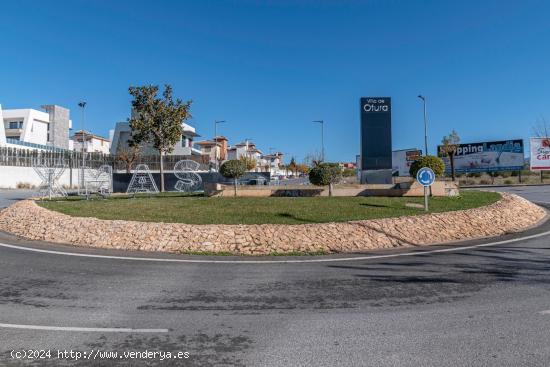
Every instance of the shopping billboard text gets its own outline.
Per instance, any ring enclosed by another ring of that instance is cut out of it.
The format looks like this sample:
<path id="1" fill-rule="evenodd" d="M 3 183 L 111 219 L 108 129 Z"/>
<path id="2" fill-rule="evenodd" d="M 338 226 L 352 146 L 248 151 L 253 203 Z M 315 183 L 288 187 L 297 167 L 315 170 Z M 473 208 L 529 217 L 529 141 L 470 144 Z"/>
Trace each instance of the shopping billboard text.
<path id="1" fill-rule="evenodd" d="M 482 172 L 505 171 L 514 171 L 523 169 L 524 161 L 524 147 L 523 140 L 519 139 L 514 140 L 496 141 L 464 144 L 460 144 L 457 149 L 454 159 L 454 163 L 455 171 L 459 173 Z M 442 156 L 445 163 L 447 173 L 451 170 L 449 158 Z M 442 153 L 442 146 L 438 146 L 438 152 Z"/>

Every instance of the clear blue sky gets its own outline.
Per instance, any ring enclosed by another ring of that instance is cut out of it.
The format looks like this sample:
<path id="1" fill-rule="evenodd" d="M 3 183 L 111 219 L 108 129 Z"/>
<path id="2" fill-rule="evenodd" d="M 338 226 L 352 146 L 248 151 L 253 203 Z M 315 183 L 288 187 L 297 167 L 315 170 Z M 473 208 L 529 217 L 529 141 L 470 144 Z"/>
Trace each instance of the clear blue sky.
<path id="1" fill-rule="evenodd" d="M 71 108 L 74 127 L 79 128 L 80 120 L 77 104 L 80 99 L 88 100 L 87 128 L 105 136 L 116 122 L 126 120 L 129 112 L 128 85 L 170 83 L 178 97 L 193 100 L 193 123 L 202 137 L 213 136 L 213 119 L 228 120 L 219 130 L 233 142 L 251 137 L 266 152 L 270 146 L 301 159 L 306 153 L 320 150 L 320 129 L 311 120 L 324 119 L 326 123 L 325 137 L 328 160 L 353 161 L 359 150 L 359 97 L 364 96 L 391 96 L 393 107 L 393 149 L 423 146 L 422 105 L 416 97 L 420 92 L 428 98 L 430 148 L 432 152 L 442 136 L 455 128 L 466 142 L 528 137 L 541 115 L 550 120 L 550 2 L 542 0 L 446 1 L 441 0 L 305 1 L 18 1 L 2 2 L 0 76 L 0 102 L 4 108 L 28 108 L 53 103 Z"/>

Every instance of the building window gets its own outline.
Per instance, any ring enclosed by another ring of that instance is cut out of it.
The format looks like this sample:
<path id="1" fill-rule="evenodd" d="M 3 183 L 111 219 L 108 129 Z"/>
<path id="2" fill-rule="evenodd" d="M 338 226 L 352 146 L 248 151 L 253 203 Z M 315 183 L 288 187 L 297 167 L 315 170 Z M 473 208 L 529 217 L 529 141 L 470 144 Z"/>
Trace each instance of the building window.
<path id="1" fill-rule="evenodd" d="M 23 121 L 10 121 L 9 124 L 9 129 L 21 129 L 23 126 Z"/>

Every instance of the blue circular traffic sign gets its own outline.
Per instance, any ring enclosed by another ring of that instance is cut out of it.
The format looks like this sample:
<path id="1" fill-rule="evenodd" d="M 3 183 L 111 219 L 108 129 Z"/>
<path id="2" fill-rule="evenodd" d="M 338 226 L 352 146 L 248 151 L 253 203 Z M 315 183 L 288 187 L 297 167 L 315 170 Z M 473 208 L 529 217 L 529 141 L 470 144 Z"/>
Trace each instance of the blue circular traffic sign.
<path id="1" fill-rule="evenodd" d="M 419 183 L 423 186 L 427 187 L 432 185 L 434 183 L 435 179 L 435 174 L 431 168 L 427 167 L 422 167 L 417 173 L 416 178 Z"/>

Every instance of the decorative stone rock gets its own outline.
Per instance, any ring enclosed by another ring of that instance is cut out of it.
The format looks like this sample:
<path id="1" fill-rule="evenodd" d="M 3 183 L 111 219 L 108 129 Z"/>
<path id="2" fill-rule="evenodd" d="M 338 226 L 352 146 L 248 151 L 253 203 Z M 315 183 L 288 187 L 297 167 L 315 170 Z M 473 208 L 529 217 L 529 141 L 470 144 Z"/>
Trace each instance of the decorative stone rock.
<path id="1" fill-rule="evenodd" d="M 405 217 L 332 223 L 290 225 L 275 224 L 253 225 L 192 225 L 188 224 L 137 222 L 118 220 L 113 221 L 69 216 L 40 207 L 32 199 L 18 202 L 0 212 L 0 229 L 29 239 L 84 246 L 133 250 L 174 252 L 189 251 L 216 251 L 247 255 L 255 255 L 301 251 L 355 252 L 365 250 L 413 245 L 415 246 L 500 235 L 512 232 L 519 232 L 537 224 L 547 216 L 545 210 L 516 195 L 502 194 L 502 199 L 489 206 L 467 210 Z"/>

